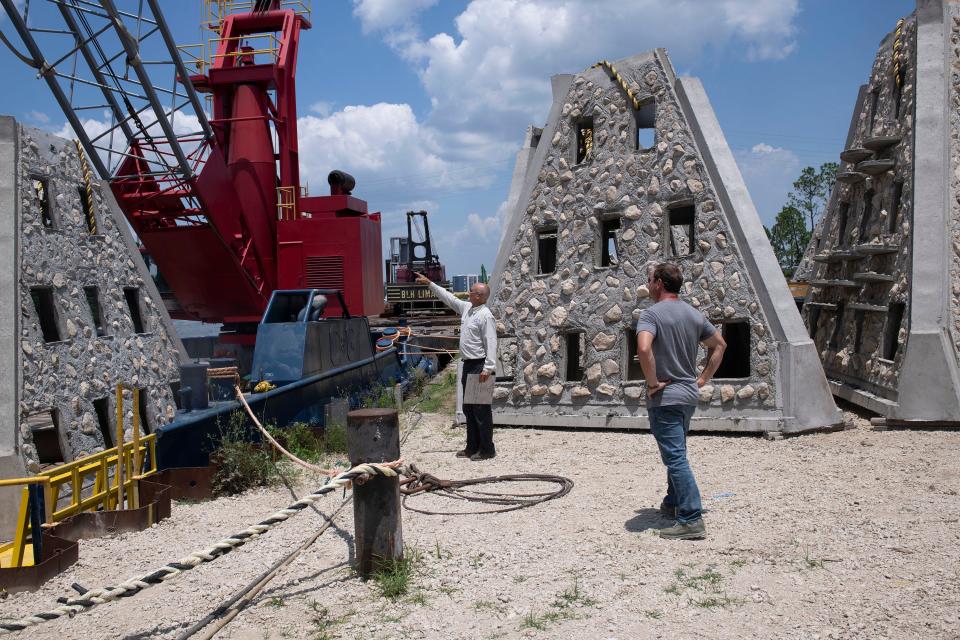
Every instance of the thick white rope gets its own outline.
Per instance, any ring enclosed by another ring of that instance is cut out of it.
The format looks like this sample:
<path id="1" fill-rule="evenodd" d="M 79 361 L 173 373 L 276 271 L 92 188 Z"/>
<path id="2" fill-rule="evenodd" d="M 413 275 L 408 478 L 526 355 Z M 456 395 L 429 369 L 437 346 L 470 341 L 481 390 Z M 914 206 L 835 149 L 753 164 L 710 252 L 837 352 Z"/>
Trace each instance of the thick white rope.
<path id="1" fill-rule="evenodd" d="M 402 460 L 383 464 L 365 464 L 359 465 L 330 479 L 324 486 L 263 520 L 219 541 L 204 549 L 196 551 L 177 561 L 169 563 L 143 576 L 131 578 L 117 586 L 92 589 L 78 597 L 66 599 L 65 603 L 53 609 L 13 621 L 0 622 L 0 635 L 17 632 L 63 616 L 72 616 L 97 606 L 120 598 L 131 597 L 147 588 L 171 580 L 203 563 L 210 562 L 243 545 L 250 540 L 269 531 L 274 527 L 316 502 L 324 495 L 341 488 L 348 488 L 354 480 L 364 480 L 373 476 L 397 477 Z"/>

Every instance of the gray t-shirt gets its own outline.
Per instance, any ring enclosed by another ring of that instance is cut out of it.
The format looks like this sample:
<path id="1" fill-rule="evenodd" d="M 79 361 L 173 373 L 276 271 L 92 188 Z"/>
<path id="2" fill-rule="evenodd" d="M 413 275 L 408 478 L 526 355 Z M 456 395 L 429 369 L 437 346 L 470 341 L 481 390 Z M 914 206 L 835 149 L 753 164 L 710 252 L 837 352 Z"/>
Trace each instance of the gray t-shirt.
<path id="1" fill-rule="evenodd" d="M 637 333 L 644 331 L 651 333 L 654 337 L 652 346 L 655 359 L 658 379 L 671 381 L 661 392 L 646 401 L 648 407 L 676 405 L 696 405 L 698 401 L 698 388 L 696 382 L 699 373 L 697 363 L 698 346 L 700 342 L 709 338 L 717 331 L 703 314 L 681 300 L 671 299 L 656 303 L 642 312 L 637 323 Z"/>

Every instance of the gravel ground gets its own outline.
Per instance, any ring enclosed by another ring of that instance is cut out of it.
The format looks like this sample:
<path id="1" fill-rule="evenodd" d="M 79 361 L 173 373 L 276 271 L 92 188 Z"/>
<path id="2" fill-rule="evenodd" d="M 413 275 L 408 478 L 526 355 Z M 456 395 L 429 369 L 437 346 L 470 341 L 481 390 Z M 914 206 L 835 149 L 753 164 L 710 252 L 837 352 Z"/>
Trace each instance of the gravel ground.
<path id="1" fill-rule="evenodd" d="M 694 436 L 690 443 L 692 463 L 703 495 L 709 536 L 704 542 L 666 542 L 654 534 L 667 523 L 656 514 L 665 478 L 650 434 L 502 429 L 496 433 L 499 456 L 492 461 L 468 462 L 452 457 L 462 445 L 463 430 L 450 428 L 450 415 L 424 414 L 404 446 L 404 457 L 441 478 L 464 478 L 519 472 L 562 474 L 577 483 L 568 497 L 528 509 L 497 515 L 430 516 L 404 511 L 404 538 L 414 565 L 408 593 L 392 601 L 381 596 L 374 581 L 364 582 L 351 575 L 352 511 L 347 507 L 327 532 L 269 585 L 217 638 L 636 638 L 960 638 L 960 483 L 958 431 L 875 431 L 864 417 L 847 412 L 849 430 L 770 441 L 755 437 Z M 308 511 L 222 559 L 134 597 L 27 631 L 28 638 L 173 638 L 315 531 L 323 519 Z M 169 561 L 249 524 L 291 500 L 282 486 L 203 504 L 176 504 L 171 518 L 147 531 L 80 543 L 80 563 L 33 594 L 15 594 L 0 604 L 0 616 L 8 619 L 48 608 L 76 582 L 89 588 L 117 582 Z M 461 506 L 453 500 L 419 495 L 416 506 L 441 510 Z M 318 504 L 328 514 L 342 501 L 339 494 Z"/>

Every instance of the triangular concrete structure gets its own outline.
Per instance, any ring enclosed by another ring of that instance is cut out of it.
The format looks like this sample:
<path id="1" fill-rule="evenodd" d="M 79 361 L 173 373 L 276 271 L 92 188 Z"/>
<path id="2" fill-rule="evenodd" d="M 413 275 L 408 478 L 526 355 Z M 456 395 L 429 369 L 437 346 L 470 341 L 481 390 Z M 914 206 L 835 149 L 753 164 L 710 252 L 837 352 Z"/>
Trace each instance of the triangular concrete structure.
<path id="1" fill-rule="evenodd" d="M 960 36 L 960 5 L 942 0 L 920 0 L 915 11 L 881 41 L 868 84 L 861 86 L 837 182 L 818 237 L 812 242 L 813 265 L 808 278 L 813 288 L 803 311 L 835 394 L 895 420 L 960 422 L 960 205 L 958 201 L 960 178 L 960 118 L 957 107 L 960 96 L 956 70 L 960 58 L 955 43 Z"/>
<path id="2" fill-rule="evenodd" d="M 44 465 L 70 461 L 111 446 L 116 427 L 115 384 L 120 383 L 141 389 L 141 426 L 150 431 L 173 419 L 176 409 L 174 394 L 180 362 L 187 357 L 134 239 L 109 187 L 91 175 L 75 143 L 17 123 L 11 116 L 0 116 L 0 337 L 0 372 L 5 383 L 0 387 L 0 478 L 35 473 Z M 11 490 L 0 495 L 0 532 L 8 533 L 20 494 Z M 132 408 L 128 397 L 123 421 L 129 433 Z"/>
<path id="3" fill-rule="evenodd" d="M 841 422 L 814 350 L 734 160 L 699 80 L 676 77 L 664 50 L 657 50 L 553 79 L 554 102 L 544 130 L 532 129 L 518 157 L 510 200 L 516 203 L 493 271 L 491 305 L 499 320 L 501 373 L 514 379 L 496 384 L 494 407 L 496 423 L 580 427 L 647 428 L 644 388 L 638 364 L 632 360 L 633 328 L 640 310 L 648 305 L 645 264 L 670 259 L 681 265 L 688 283 L 683 297 L 726 330 L 730 344 L 723 378 L 704 388 L 693 428 L 704 430 L 794 432 L 833 426 Z"/>

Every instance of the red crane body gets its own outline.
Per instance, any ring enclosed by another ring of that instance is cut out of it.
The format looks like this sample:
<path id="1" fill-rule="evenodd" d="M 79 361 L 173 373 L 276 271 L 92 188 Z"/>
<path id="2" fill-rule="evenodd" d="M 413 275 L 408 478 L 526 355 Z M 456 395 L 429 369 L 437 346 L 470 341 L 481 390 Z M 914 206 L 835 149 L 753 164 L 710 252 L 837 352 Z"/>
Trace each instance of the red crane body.
<path id="1" fill-rule="evenodd" d="M 146 153 L 135 140 L 111 184 L 120 205 L 180 303 L 173 316 L 243 326 L 259 321 L 273 289 L 330 288 L 341 289 L 351 314 L 376 315 L 383 311 L 383 277 L 381 271 L 380 213 L 368 213 L 366 202 L 345 193 L 307 198 L 300 189 L 295 86 L 298 42 L 301 30 L 311 28 L 308 19 L 287 8 L 227 15 L 220 25 L 213 62 L 207 74 L 192 75 L 189 79 L 198 92 L 212 94 L 211 140 L 198 139 L 187 157 L 197 165 L 193 179 L 185 180 L 155 174 L 149 162 L 149 153 L 157 153 L 154 140 Z M 341 311 L 332 299 L 325 315 L 338 315 Z"/>

